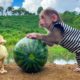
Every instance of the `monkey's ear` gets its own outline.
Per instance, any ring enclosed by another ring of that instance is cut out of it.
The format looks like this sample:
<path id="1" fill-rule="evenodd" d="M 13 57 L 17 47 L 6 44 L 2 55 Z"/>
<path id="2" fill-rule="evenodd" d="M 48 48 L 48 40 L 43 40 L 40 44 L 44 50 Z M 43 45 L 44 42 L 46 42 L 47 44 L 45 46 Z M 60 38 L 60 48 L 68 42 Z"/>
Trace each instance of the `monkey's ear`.
<path id="1" fill-rule="evenodd" d="M 64 27 L 60 24 L 54 24 L 54 27 L 60 30 L 61 34 L 64 34 Z"/>
<path id="2" fill-rule="evenodd" d="M 58 20 L 58 16 L 55 14 L 54 13 L 51 17 L 52 22 L 56 22 Z"/>

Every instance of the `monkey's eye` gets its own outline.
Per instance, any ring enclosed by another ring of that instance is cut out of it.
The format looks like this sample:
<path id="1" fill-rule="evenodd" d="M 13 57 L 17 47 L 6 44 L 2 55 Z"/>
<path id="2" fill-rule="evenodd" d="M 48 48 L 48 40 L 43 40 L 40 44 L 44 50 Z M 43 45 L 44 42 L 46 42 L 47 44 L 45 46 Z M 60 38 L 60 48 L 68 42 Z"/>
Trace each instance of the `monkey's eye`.
<path id="1" fill-rule="evenodd" d="M 44 19 L 44 16 L 42 14 L 41 19 Z"/>

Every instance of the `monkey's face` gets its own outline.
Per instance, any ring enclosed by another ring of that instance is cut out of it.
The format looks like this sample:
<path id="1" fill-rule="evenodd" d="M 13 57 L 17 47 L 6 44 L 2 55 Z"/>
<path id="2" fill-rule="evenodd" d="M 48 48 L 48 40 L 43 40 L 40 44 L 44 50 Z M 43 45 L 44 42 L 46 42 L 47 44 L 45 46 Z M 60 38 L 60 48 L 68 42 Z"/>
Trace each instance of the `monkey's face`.
<path id="1" fill-rule="evenodd" d="M 42 14 L 41 16 L 40 14 L 40 18 L 39 22 L 40 26 L 47 28 L 49 28 L 52 23 L 52 21 L 50 17 L 46 15 Z"/>

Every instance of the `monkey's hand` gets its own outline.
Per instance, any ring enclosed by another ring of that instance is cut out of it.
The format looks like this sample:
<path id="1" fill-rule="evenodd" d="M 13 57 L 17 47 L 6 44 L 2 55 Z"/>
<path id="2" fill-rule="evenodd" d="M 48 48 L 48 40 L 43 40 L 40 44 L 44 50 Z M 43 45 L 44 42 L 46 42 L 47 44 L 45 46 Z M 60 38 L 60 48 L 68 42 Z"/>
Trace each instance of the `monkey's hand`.
<path id="1" fill-rule="evenodd" d="M 73 70 L 76 72 L 80 72 L 80 68 L 79 67 Z"/>
<path id="2" fill-rule="evenodd" d="M 42 39 L 42 35 L 38 33 L 29 33 L 28 35 L 27 33 L 27 38 L 36 39 Z"/>

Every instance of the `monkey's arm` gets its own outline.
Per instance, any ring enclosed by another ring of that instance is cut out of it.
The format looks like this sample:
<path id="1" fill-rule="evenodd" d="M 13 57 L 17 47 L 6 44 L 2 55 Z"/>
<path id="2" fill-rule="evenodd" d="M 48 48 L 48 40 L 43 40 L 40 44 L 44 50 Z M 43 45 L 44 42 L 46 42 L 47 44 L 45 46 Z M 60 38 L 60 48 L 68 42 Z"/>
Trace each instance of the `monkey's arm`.
<path id="1" fill-rule="evenodd" d="M 42 41 L 48 45 L 51 46 L 53 46 L 54 43 L 49 39 L 51 39 L 50 34 L 46 35 L 42 35 Z"/>
<path id="2" fill-rule="evenodd" d="M 59 44 L 59 41 L 60 43 L 63 37 L 60 30 L 56 28 L 54 28 L 54 30 L 47 35 L 42 35 L 42 39 L 47 45 L 52 46 L 54 44 Z"/>

